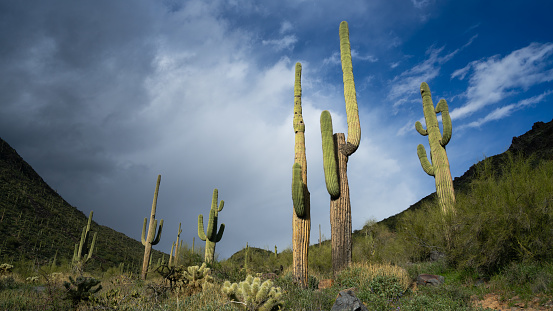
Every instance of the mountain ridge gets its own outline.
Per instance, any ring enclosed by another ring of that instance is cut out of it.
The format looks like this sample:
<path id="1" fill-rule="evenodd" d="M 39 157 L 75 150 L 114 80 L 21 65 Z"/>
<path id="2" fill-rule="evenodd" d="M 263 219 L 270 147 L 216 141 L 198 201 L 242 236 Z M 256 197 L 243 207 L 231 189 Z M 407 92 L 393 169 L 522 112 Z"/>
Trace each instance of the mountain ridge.
<path id="1" fill-rule="evenodd" d="M 501 164 L 506 158 L 508 153 L 517 154 L 521 154 L 526 157 L 534 156 L 536 160 L 553 160 L 553 120 L 546 122 L 539 121 L 534 123 L 531 129 L 522 135 L 513 137 L 511 145 L 505 152 L 485 158 L 485 159 L 474 164 L 462 175 L 453 179 L 453 184 L 455 191 L 465 192 L 469 189 L 471 181 L 480 165 L 485 161 L 490 161 L 491 165 L 494 170 L 500 171 Z M 437 192 L 433 192 L 410 206 L 406 209 L 399 213 L 391 216 L 378 222 L 387 226 L 390 230 L 395 230 L 396 223 L 400 216 L 408 210 L 415 210 L 422 206 L 423 203 L 432 200 L 435 196 Z"/>
<path id="2" fill-rule="evenodd" d="M 4 262 L 12 262 L 22 260 L 32 260 L 37 267 L 50 263 L 56 255 L 57 262 L 70 262 L 72 258 L 75 244 L 79 243 L 82 229 L 87 224 L 87 215 L 67 202 L 43 180 L 41 176 L 6 142 L 0 137 L 0 235 L 4 241 L 0 241 L 0 259 Z M 100 268 L 104 270 L 124 263 L 129 271 L 138 272 L 143 257 L 144 247 L 141 242 L 133 239 L 120 232 L 97 223 L 92 219 L 91 231 L 98 232 L 97 241 L 90 264 L 91 269 Z M 165 254 L 155 250 L 151 260 L 156 260 Z"/>

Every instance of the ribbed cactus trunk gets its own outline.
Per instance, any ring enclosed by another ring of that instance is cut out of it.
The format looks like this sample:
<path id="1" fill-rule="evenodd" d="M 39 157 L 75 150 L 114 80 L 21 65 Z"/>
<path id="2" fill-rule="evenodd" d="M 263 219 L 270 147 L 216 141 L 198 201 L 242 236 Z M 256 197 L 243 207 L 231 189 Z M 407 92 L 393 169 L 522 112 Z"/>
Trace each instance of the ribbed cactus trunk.
<path id="1" fill-rule="evenodd" d="M 207 231 L 204 232 L 203 216 L 201 213 L 198 217 L 198 234 L 201 240 L 206 242 L 205 250 L 205 254 L 204 261 L 207 263 L 211 263 L 214 261 L 215 253 L 215 249 L 216 243 L 220 241 L 224 232 L 225 224 L 221 224 L 219 231 L 217 233 L 218 213 L 223 209 L 225 201 L 221 200 L 218 207 L 218 189 L 214 189 L 213 194 L 211 207 L 210 211 L 208 224 Z"/>
<path id="2" fill-rule="evenodd" d="M 340 25 L 339 33 L 340 37 L 340 46 L 344 88 L 344 95 L 346 108 L 348 128 L 347 141 L 343 133 L 333 134 L 331 115 L 328 111 L 322 111 L 321 116 L 321 132 L 323 152 L 323 160 L 327 190 L 331 197 L 330 211 L 332 262 L 334 275 L 351 264 L 352 260 L 352 232 L 351 207 L 347 174 L 347 164 L 349 156 L 355 152 L 359 146 L 361 135 L 360 125 L 354 80 L 352 69 L 351 52 L 349 40 L 349 31 L 347 22 L 343 21 Z"/>
<path id="3" fill-rule="evenodd" d="M 146 278 L 149 265 L 151 258 L 151 254 L 152 246 L 158 244 L 160 240 L 163 224 L 163 218 L 160 222 L 159 229 L 156 237 L 156 233 L 157 221 L 155 218 L 159 188 L 161 177 L 161 175 L 158 175 L 152 206 L 148 231 L 146 238 L 146 229 L 147 217 L 144 220 L 141 239 L 142 243 L 145 247 L 141 277 L 144 281 Z"/>
<path id="4" fill-rule="evenodd" d="M 295 73 L 294 100 L 294 113 L 293 124 L 295 135 L 295 153 L 293 169 L 292 194 L 294 207 L 293 212 L 293 269 L 294 277 L 302 287 L 306 288 L 308 284 L 308 253 L 310 230 L 310 194 L 307 187 L 307 169 L 305 147 L 305 127 L 302 116 L 301 95 L 301 64 L 296 62 Z"/>
<path id="5" fill-rule="evenodd" d="M 417 153 L 424 171 L 429 175 L 435 177 L 435 182 L 439 204 L 444 215 L 451 215 L 455 213 L 455 198 L 452 178 L 448 159 L 445 147 L 451 139 L 452 131 L 451 119 L 449 115 L 447 102 L 443 99 L 439 101 L 435 108 L 433 104 L 429 87 L 427 83 L 423 82 L 420 88 L 423 104 L 423 108 L 427 129 L 425 130 L 420 122 L 416 122 L 415 126 L 417 131 L 424 136 L 428 136 L 430 148 L 431 160 L 432 163 L 428 160 L 426 151 L 423 145 L 419 144 L 417 148 Z M 440 131 L 437 116 L 438 112 L 442 114 L 443 132 L 443 137 Z"/>
<path id="6" fill-rule="evenodd" d="M 335 198 L 331 197 L 330 208 L 331 227 L 332 261 L 333 270 L 336 273 L 350 266 L 352 261 L 352 231 L 351 208 L 349 189 L 347 174 L 347 165 L 348 157 L 341 152 L 337 152 L 340 196 Z M 345 146 L 345 138 L 343 133 L 336 133 L 334 136 L 335 146 Z"/>

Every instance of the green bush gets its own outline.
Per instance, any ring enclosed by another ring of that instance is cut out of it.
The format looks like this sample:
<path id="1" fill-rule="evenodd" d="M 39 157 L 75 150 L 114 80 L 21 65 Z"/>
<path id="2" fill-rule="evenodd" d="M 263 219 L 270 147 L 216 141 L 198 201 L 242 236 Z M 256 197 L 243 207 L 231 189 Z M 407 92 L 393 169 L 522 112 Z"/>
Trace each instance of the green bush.
<path id="1" fill-rule="evenodd" d="M 509 155 L 502 168 L 502 174 L 499 176 L 484 164 L 478 172 L 479 177 L 471 183 L 471 190 L 469 194 L 458 193 L 457 198 L 457 215 L 453 223 L 454 228 L 453 239 L 454 246 L 448 258 L 460 268 L 474 268 L 481 273 L 489 275 L 514 262 L 531 261 L 546 261 L 552 259 L 553 237 L 551 226 L 553 219 L 553 162 L 545 162 L 537 163 L 533 160 Z"/>

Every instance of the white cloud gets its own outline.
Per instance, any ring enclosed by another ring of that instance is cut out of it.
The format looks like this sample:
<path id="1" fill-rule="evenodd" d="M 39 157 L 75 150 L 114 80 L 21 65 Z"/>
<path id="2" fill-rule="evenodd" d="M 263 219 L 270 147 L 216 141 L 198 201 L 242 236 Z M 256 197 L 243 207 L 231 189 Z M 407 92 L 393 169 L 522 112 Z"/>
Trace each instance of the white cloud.
<path id="1" fill-rule="evenodd" d="M 293 49 L 294 45 L 298 40 L 296 36 L 294 35 L 287 35 L 282 38 L 278 39 L 266 40 L 262 40 L 262 44 L 265 45 L 269 45 L 274 46 L 277 51 L 288 49 L 290 50 Z"/>
<path id="2" fill-rule="evenodd" d="M 415 100 L 415 95 L 419 93 L 420 84 L 423 82 L 429 82 L 440 74 L 441 66 L 451 60 L 454 56 L 472 43 L 477 36 L 473 36 L 461 47 L 445 55 L 441 56 L 441 54 L 445 47 L 436 48 L 431 46 L 426 52 L 427 58 L 421 63 L 403 72 L 392 80 L 390 84 L 392 85 L 388 95 L 388 99 L 394 102 L 393 107 L 396 109 L 404 103 Z"/>
<path id="3" fill-rule="evenodd" d="M 364 55 L 360 55 L 355 49 L 352 49 L 351 52 L 352 59 L 358 59 L 364 61 L 372 62 L 373 63 L 379 61 L 377 60 L 379 59 L 372 55 L 368 54 Z M 323 60 L 323 64 L 341 64 L 341 56 L 340 52 L 334 52 L 330 57 L 326 58 Z"/>
<path id="4" fill-rule="evenodd" d="M 553 50 L 553 43 L 542 44 L 533 43 L 528 46 L 512 52 L 508 55 L 502 58 L 496 55 L 487 59 L 471 62 L 465 67 L 456 71 L 452 74 L 452 78 L 458 78 L 463 79 L 472 69 L 472 73 L 469 80 L 469 86 L 465 95 L 468 100 L 466 104 L 451 111 L 451 117 L 455 119 L 459 119 L 467 117 L 489 105 L 496 104 L 508 96 L 520 91 L 525 91 L 535 85 L 553 80 L 553 69 L 548 68 Z"/>
<path id="5" fill-rule="evenodd" d="M 514 112 L 518 110 L 524 109 L 525 107 L 533 105 L 542 102 L 546 96 L 550 95 L 553 91 L 547 91 L 542 94 L 525 99 L 518 102 L 514 104 L 510 104 L 502 107 L 497 108 L 484 117 L 477 120 L 461 126 L 458 128 L 460 129 L 468 127 L 479 127 L 486 123 L 496 120 L 502 119 L 509 116 Z"/>

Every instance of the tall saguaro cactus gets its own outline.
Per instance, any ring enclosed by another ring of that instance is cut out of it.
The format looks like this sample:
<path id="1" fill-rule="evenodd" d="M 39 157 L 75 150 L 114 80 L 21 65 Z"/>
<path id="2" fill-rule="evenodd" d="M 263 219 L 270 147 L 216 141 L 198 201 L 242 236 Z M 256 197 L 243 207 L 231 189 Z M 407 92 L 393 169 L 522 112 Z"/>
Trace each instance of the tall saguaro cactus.
<path id="1" fill-rule="evenodd" d="M 212 201 L 207 229 L 204 234 L 204 227 L 203 216 L 201 213 L 198 217 L 198 235 L 201 240 L 206 242 L 205 251 L 205 262 L 210 263 L 214 262 L 215 249 L 216 243 L 220 241 L 224 232 L 225 224 L 221 224 L 218 233 L 217 231 L 218 213 L 223 210 L 224 205 L 224 201 L 222 199 L 219 204 L 217 204 L 218 198 L 218 189 L 214 189 L 213 194 Z"/>
<path id="2" fill-rule="evenodd" d="M 93 211 L 91 211 L 89 215 L 87 225 L 83 227 L 80 242 L 81 243 L 75 244 L 73 259 L 73 264 L 78 266 L 79 269 L 82 269 L 82 265 L 86 263 L 91 257 L 96 243 L 97 232 L 94 233 L 90 247 L 87 244 L 90 239 L 90 233 L 91 223 L 93 215 Z"/>
<path id="3" fill-rule="evenodd" d="M 181 248 L 179 243 L 180 241 L 180 234 L 182 233 L 181 224 L 182 223 L 179 223 L 179 227 L 178 232 L 176 243 L 175 252 L 174 266 L 178 266 L 179 259 L 180 253 Z"/>
<path id="4" fill-rule="evenodd" d="M 144 219 L 141 240 L 145 248 L 141 278 L 145 281 L 147 274 L 147 272 L 150 260 L 152 246 L 159 243 L 162 231 L 163 223 L 163 218 L 160 222 L 158 232 L 156 237 L 157 218 L 156 220 L 155 217 L 159 187 L 161 179 L 161 175 L 158 175 L 152 206 L 147 236 L 146 235 L 146 228 L 147 218 Z"/>
<path id="5" fill-rule="evenodd" d="M 321 132 L 323 155 L 323 161 L 327 190 L 331 197 L 330 210 L 332 256 L 332 262 L 334 274 L 349 266 L 352 261 L 352 238 L 351 207 L 347 174 L 347 163 L 349 156 L 356 151 L 360 143 L 361 133 L 355 87 L 352 67 L 351 52 L 349 38 L 348 22 L 342 21 L 339 30 L 341 61 L 342 65 L 345 103 L 347 116 L 348 131 L 347 142 L 343 133 L 333 134 L 331 115 L 328 111 L 322 111 L 321 116 Z"/>
<path id="6" fill-rule="evenodd" d="M 415 125 L 416 130 L 423 136 L 428 136 L 432 163 L 428 160 L 426 151 L 423 145 L 419 144 L 417 148 L 417 153 L 423 170 L 429 175 L 435 177 L 435 181 L 439 204 L 444 215 L 455 213 L 454 207 L 455 203 L 454 189 L 448 160 L 445 147 L 451 139 L 452 131 L 451 119 L 449 115 L 447 102 L 442 98 L 434 108 L 429 87 L 427 83 L 423 82 L 420 87 L 420 90 L 423 103 L 423 109 L 427 128 L 423 129 L 422 124 L 417 121 Z M 443 135 L 441 134 L 437 118 L 438 113 L 442 113 Z"/>
<path id="7" fill-rule="evenodd" d="M 301 63 L 297 62 L 295 68 L 294 103 L 294 111 L 293 126 L 295 133 L 295 155 L 293 167 L 292 192 L 293 206 L 293 270 L 294 276 L 301 286 L 307 287 L 308 283 L 308 251 L 310 231 L 310 194 L 307 187 L 307 169 L 305 147 L 305 126 L 302 115 L 301 97 L 302 93 L 301 88 L 301 72 L 302 68 Z"/>

